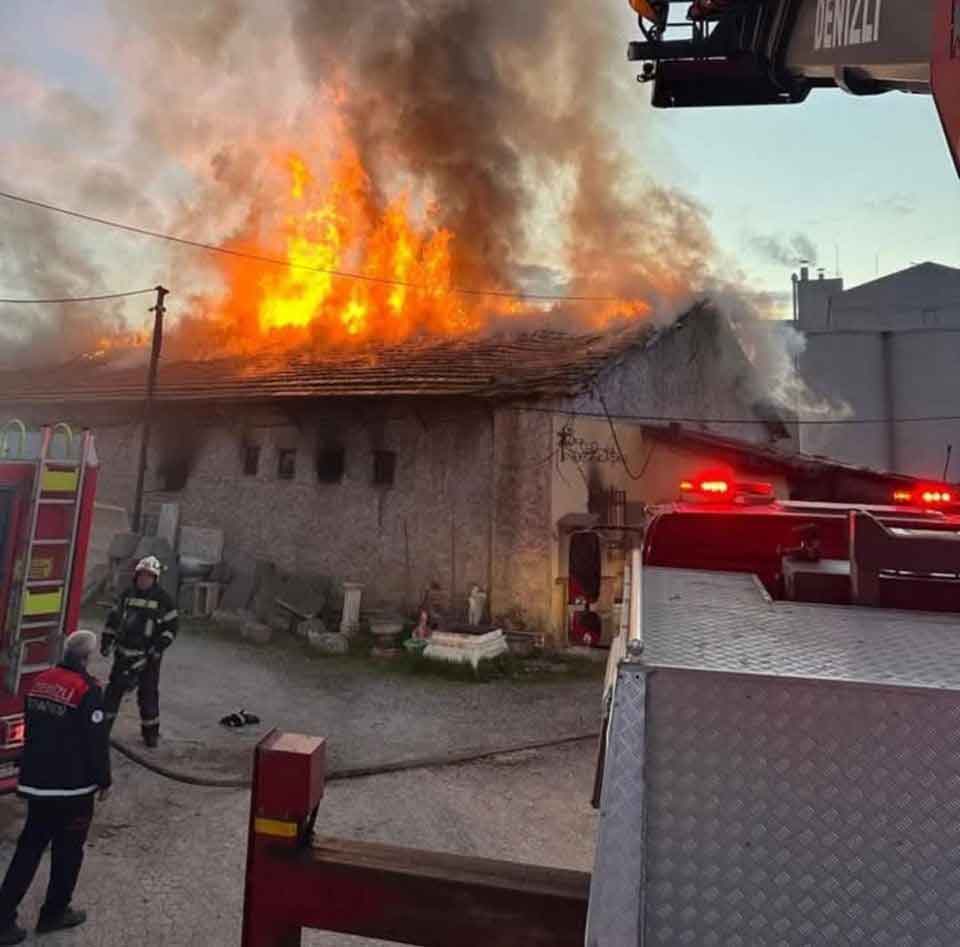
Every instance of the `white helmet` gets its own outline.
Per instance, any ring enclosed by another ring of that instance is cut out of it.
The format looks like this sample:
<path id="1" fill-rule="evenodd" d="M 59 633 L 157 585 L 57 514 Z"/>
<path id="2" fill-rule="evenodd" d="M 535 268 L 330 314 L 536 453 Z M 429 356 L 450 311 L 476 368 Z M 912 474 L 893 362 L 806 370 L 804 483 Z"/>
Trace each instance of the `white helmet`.
<path id="1" fill-rule="evenodd" d="M 140 560 L 137 564 L 135 570 L 135 575 L 143 572 L 148 573 L 159 579 L 163 568 L 161 563 L 155 556 L 149 556 Z"/>

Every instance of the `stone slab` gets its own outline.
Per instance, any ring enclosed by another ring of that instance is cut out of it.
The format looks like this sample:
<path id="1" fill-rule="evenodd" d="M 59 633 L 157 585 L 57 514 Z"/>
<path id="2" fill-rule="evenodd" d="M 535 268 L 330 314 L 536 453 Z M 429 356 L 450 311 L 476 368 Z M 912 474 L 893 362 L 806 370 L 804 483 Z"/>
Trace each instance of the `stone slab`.
<path id="1" fill-rule="evenodd" d="M 331 655 L 346 655 L 349 651 L 349 641 L 342 634 L 326 632 L 322 633 L 310 632 L 307 639 L 311 648 L 320 653 Z"/>
<path id="2" fill-rule="evenodd" d="M 223 556 L 224 538 L 223 531 L 218 529 L 200 527 L 185 525 L 180 528 L 180 542 L 179 551 L 181 556 L 206 562 L 212 565 L 221 561 Z"/>
<path id="3" fill-rule="evenodd" d="M 434 660 L 445 661 L 451 663 L 469 663 L 476 669 L 481 661 L 497 658 L 509 650 L 506 638 L 500 629 L 485 635 L 462 635 L 446 632 L 435 632 L 431 637 L 424 652 L 424 657 Z"/>
<path id="4" fill-rule="evenodd" d="M 254 595 L 255 585 L 253 573 L 236 572 L 225 590 L 222 600 L 223 608 L 229 610 L 244 610 L 250 607 Z"/>
<path id="5" fill-rule="evenodd" d="M 112 560 L 124 560 L 133 558 L 137 550 L 141 537 L 137 533 L 125 531 L 115 533 L 109 544 L 107 552 L 108 558 Z"/>
<path id="6" fill-rule="evenodd" d="M 180 515 L 180 508 L 178 503 L 165 503 L 161 505 L 158 521 L 157 536 L 169 542 L 172 548 L 176 549 Z"/>

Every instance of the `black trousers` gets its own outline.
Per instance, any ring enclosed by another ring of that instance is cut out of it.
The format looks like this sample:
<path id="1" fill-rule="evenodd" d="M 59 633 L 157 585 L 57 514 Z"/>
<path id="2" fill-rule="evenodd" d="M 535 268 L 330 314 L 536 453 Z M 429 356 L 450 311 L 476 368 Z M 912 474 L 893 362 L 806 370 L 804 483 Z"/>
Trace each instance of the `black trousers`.
<path id="1" fill-rule="evenodd" d="M 18 908 L 33 880 L 42 857 L 49 844 L 52 849 L 50 878 L 41 916 L 55 918 L 70 905 L 84 856 L 84 849 L 94 809 L 94 793 L 81 796 L 63 797 L 29 798 L 27 819 L 18 841 L 15 853 L 0 889 L 0 930 L 15 923 Z"/>
<path id="2" fill-rule="evenodd" d="M 142 671 L 131 674 L 128 663 L 120 657 L 116 657 L 104 696 L 104 708 L 106 716 L 111 726 L 119 710 L 123 697 L 128 690 L 136 689 L 143 732 L 159 732 L 159 678 L 161 661 L 157 659 L 149 660 Z"/>

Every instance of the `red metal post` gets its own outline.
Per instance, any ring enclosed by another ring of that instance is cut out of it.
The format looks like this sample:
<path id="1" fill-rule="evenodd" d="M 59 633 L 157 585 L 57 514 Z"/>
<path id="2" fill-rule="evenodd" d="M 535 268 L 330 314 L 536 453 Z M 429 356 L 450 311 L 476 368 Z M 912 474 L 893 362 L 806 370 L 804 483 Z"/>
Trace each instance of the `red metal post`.
<path id="1" fill-rule="evenodd" d="M 579 872 L 337 839 L 314 842 L 311 836 L 317 806 L 323 794 L 324 740 L 273 733 L 256 749 L 251 807 L 242 947 L 299 947 L 303 927 L 429 947 L 581 947 L 584 942 L 590 876 Z"/>
<path id="2" fill-rule="evenodd" d="M 255 752 L 249 828 L 242 947 L 299 947 L 301 940 L 301 919 L 283 912 L 283 905 L 273 896 L 271 881 L 274 870 L 270 852 L 289 854 L 310 845 L 314 818 L 324 790 L 325 768 L 325 743 L 323 739 L 274 731 L 263 740 Z"/>

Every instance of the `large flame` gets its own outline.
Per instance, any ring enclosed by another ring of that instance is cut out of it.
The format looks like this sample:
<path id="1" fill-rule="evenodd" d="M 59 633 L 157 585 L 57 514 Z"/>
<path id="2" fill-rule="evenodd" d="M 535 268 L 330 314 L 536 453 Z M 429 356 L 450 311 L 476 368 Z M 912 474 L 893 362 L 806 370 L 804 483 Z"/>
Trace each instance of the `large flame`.
<path id="1" fill-rule="evenodd" d="M 249 354 L 268 348 L 325 348 L 366 343 L 397 344 L 413 337 L 442 338 L 469 336 L 483 331 L 495 318 L 522 321 L 525 316 L 545 317 L 545 304 L 500 294 L 512 291 L 496 273 L 487 275 L 489 296 L 456 286 L 458 236 L 438 222 L 443 215 L 420 196 L 402 192 L 387 201 L 379 198 L 355 146 L 344 136 L 333 159 L 312 167 L 302 153 L 287 151 L 278 158 L 286 188 L 252 213 L 246 231 L 225 245 L 237 255 L 218 257 L 226 289 L 221 297 L 201 299 L 195 316 L 181 325 L 180 340 L 190 355 Z M 635 300 L 594 303 L 579 324 L 597 328 L 617 319 L 646 314 L 649 308 Z M 243 254 L 283 259 L 286 266 L 269 266 L 246 258 Z"/>
<path id="2" fill-rule="evenodd" d="M 282 197 L 282 255 L 288 267 L 268 269 L 239 257 L 228 257 L 222 265 L 227 286 L 225 297 L 204 307 L 222 328 L 229 326 L 229 349 L 247 351 L 272 343 L 296 346 L 311 340 L 331 344 L 373 340 L 394 344 L 416 334 L 444 336 L 469 334 L 483 327 L 478 301 L 458 292 L 453 285 L 455 235 L 434 223 L 437 213 L 428 207 L 417 222 L 410 208 L 411 196 L 402 193 L 378 210 L 369 178 L 355 149 L 347 143 L 322 175 L 316 174 L 301 154 L 292 152 L 283 157 L 289 189 Z M 270 235 L 255 232 L 230 242 L 229 249 L 266 255 L 274 243 Z M 499 299 L 493 308 L 502 313 L 517 308 Z M 486 299 L 485 312 L 491 311 L 491 301 Z"/>

